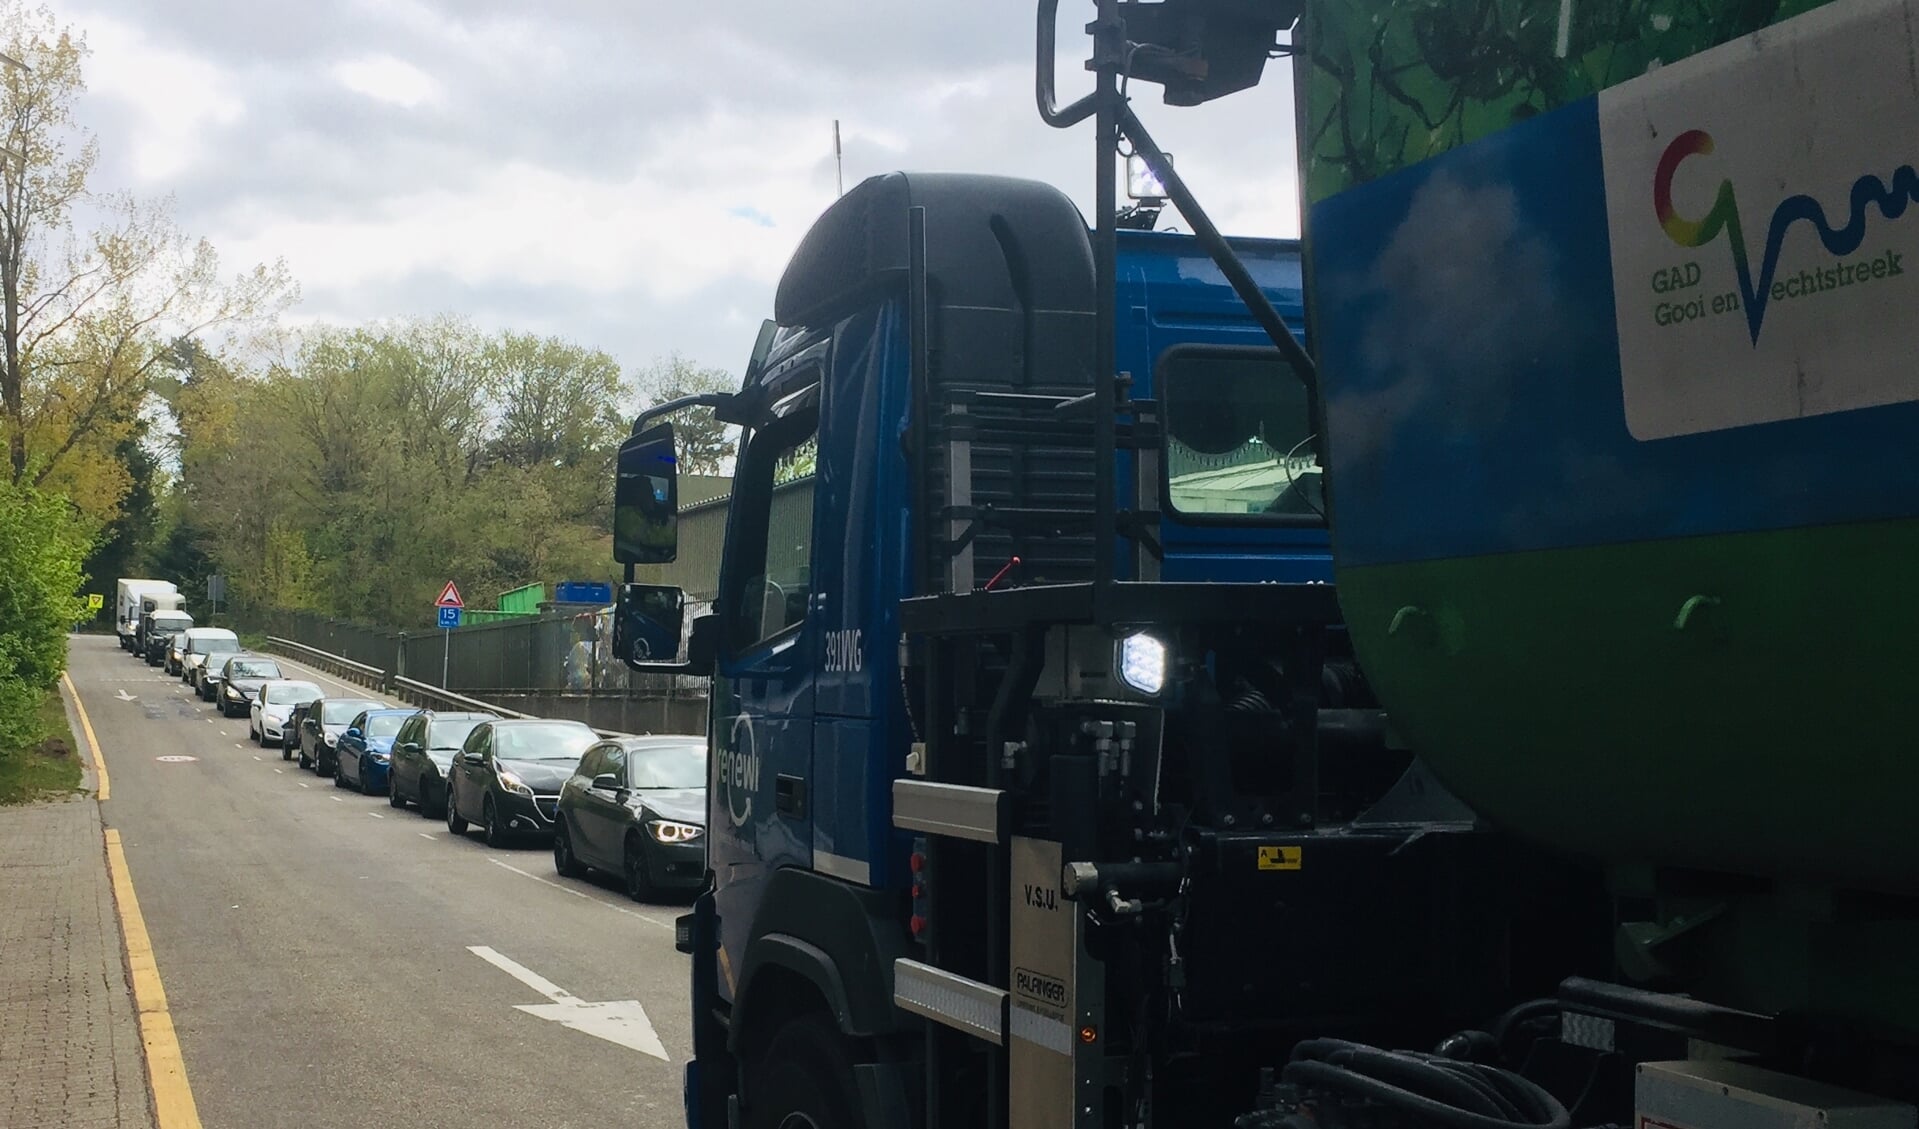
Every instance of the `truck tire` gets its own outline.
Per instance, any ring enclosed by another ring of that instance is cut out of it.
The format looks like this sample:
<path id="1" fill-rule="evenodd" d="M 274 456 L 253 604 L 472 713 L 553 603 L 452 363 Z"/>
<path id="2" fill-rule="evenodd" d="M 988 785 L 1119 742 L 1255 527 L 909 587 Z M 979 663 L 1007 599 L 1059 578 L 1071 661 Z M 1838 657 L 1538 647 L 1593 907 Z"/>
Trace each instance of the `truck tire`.
<path id="1" fill-rule="evenodd" d="M 802 1015 L 786 1022 L 776 1031 L 752 1073 L 745 1122 L 748 1129 L 865 1129 L 853 1075 L 853 1056 L 837 1027 L 817 1013 Z"/>

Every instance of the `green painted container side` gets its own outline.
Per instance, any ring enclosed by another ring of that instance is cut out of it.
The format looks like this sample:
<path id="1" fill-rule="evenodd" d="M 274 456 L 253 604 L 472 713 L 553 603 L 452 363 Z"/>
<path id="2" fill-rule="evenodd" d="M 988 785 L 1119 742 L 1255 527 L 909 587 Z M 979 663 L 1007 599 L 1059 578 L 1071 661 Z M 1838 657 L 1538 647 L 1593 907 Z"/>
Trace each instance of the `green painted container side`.
<path id="1" fill-rule="evenodd" d="M 544 584 L 534 583 L 503 593 L 498 598 L 497 607 L 499 611 L 516 614 L 537 614 L 541 603 L 546 600 L 546 588 Z"/>
<path id="2" fill-rule="evenodd" d="M 537 612 L 504 611 L 491 609 L 467 609 L 462 616 L 462 624 L 467 626 L 505 622 L 537 616 Z"/>
<path id="3" fill-rule="evenodd" d="M 1337 578 L 1358 654 L 1400 732 L 1453 790 L 1488 818 L 1522 836 L 1609 863 L 1689 867 L 1919 893 L 1919 729 L 1912 678 L 1919 669 L 1919 604 L 1909 598 L 1919 547 L 1919 520 L 1906 520 L 1346 569 Z"/>

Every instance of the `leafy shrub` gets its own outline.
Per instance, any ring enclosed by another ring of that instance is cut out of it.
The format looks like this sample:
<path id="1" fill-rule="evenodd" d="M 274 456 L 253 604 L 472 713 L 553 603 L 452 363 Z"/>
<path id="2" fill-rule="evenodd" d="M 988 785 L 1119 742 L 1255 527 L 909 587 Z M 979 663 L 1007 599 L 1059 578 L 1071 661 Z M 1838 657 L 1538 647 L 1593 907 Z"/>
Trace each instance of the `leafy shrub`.
<path id="1" fill-rule="evenodd" d="M 0 481 L 0 750 L 21 750 L 42 737 L 38 712 L 45 693 L 55 684 L 67 663 L 67 633 L 89 614 L 83 599 L 77 594 L 82 582 L 82 563 L 91 547 L 91 538 L 64 497 Z"/>

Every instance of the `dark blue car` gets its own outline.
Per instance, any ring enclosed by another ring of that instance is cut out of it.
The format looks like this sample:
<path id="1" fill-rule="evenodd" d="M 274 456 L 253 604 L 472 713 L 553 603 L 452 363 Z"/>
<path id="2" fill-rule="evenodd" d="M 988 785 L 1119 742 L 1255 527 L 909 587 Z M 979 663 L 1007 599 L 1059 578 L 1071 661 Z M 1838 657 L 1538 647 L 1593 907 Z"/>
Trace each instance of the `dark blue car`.
<path id="1" fill-rule="evenodd" d="M 365 710 L 354 717 L 338 742 L 335 760 L 335 782 L 338 787 L 357 786 L 366 796 L 389 792 L 389 768 L 393 742 L 404 721 L 419 711 L 409 708 Z"/>

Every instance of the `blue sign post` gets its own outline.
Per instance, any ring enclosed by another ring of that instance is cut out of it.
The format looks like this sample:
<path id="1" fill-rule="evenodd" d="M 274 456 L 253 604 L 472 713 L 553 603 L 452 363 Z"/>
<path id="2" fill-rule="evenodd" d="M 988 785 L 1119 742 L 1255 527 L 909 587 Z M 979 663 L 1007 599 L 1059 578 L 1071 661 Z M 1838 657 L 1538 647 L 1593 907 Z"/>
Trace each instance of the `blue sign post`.
<path id="1" fill-rule="evenodd" d="M 454 582 L 449 580 L 436 602 L 438 610 L 438 625 L 443 631 L 443 648 L 442 689 L 447 686 L 450 661 L 450 631 L 460 626 L 463 606 L 463 600 Z"/>

